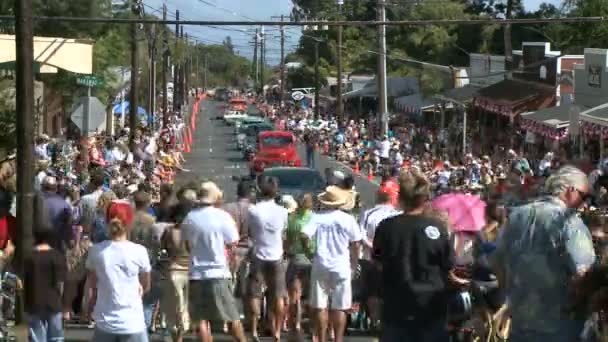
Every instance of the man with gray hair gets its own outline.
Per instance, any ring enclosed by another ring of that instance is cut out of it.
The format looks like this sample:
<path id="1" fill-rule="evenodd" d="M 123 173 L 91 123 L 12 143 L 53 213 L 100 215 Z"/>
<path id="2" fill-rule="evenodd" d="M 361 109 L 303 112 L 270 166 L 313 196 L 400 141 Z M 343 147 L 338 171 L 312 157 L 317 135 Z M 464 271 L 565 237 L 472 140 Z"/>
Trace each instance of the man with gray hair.
<path id="1" fill-rule="evenodd" d="M 516 342 L 527 341 L 578 341 L 583 328 L 584 319 L 579 319 L 576 314 L 571 312 L 573 282 L 587 271 L 596 260 L 590 232 L 577 213 L 577 209 L 583 206 L 591 194 L 586 175 L 580 170 L 572 166 L 565 166 L 547 179 L 545 186 L 547 196 L 536 201 L 517 207 L 512 210 L 497 242 L 497 247 L 494 257 L 494 266 L 500 285 L 508 292 L 508 306 L 512 319 L 512 329 L 510 341 Z"/>

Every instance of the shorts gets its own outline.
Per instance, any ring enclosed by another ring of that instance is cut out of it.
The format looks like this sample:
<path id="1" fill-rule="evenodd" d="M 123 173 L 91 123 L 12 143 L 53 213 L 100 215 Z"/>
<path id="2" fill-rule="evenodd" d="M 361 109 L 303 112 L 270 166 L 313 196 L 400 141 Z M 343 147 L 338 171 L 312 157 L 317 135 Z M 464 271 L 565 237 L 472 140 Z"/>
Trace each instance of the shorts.
<path id="1" fill-rule="evenodd" d="M 189 311 L 191 322 L 210 321 L 218 322 L 225 321 L 232 322 L 240 320 L 240 317 L 234 296 L 232 292 L 229 279 L 206 279 L 204 280 L 191 280 L 189 284 L 188 296 L 189 298 Z"/>
<path id="2" fill-rule="evenodd" d="M 303 260 L 293 260 L 293 259 L 289 261 L 286 273 L 287 286 L 290 287 L 294 280 L 299 279 L 302 283 L 302 296 L 307 299 L 309 295 L 309 287 L 311 272 L 312 264 L 309 262 L 303 262 Z"/>
<path id="3" fill-rule="evenodd" d="M 352 309 L 352 286 L 350 277 L 343 277 L 336 273 L 321 269 L 321 267 L 313 266 L 311 271 L 310 292 L 310 298 L 309 303 L 312 308 L 319 309 L 325 309 L 346 311 Z"/>
<path id="4" fill-rule="evenodd" d="M 359 300 L 365 301 L 371 297 L 379 297 L 380 295 L 381 281 L 382 277 L 380 272 L 373 262 L 368 260 L 360 260 L 361 272 L 361 278 L 360 282 L 361 286 L 359 297 L 360 296 Z"/>
<path id="5" fill-rule="evenodd" d="M 118 334 L 106 332 L 97 328 L 94 332 L 93 337 L 91 341 L 94 342 L 148 342 L 149 340 L 148 336 L 146 331 L 138 333 L 132 334 Z"/>
<path id="6" fill-rule="evenodd" d="M 248 283 L 247 294 L 249 298 L 262 298 L 264 295 L 264 286 L 267 288 L 270 298 L 275 299 L 287 297 L 286 284 L 286 275 L 285 266 L 282 260 L 274 261 L 265 261 L 257 259 L 254 259 L 251 264 L 251 268 Z"/>
<path id="7" fill-rule="evenodd" d="M 295 279 L 310 279 L 311 268 L 312 266 L 311 262 L 307 260 L 300 258 L 295 257 L 290 259 L 286 272 L 286 279 L 288 285 L 292 283 Z"/>

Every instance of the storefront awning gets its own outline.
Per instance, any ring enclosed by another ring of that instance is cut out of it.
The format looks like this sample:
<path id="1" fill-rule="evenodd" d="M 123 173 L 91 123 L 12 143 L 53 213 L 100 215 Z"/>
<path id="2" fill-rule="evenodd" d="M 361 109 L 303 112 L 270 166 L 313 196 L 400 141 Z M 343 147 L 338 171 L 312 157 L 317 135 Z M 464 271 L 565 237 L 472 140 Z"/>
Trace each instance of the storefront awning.
<path id="1" fill-rule="evenodd" d="M 520 117 L 520 126 L 524 129 L 538 135 L 552 139 L 559 140 L 567 137 L 570 120 L 570 113 L 573 105 L 569 104 L 565 104 L 560 106 L 543 109 L 532 112 L 522 113 Z"/>
<path id="2" fill-rule="evenodd" d="M 442 102 L 449 102 L 463 105 L 472 101 L 474 97 L 478 95 L 480 88 L 470 84 L 463 87 L 450 89 L 446 91 L 441 94 L 436 95 L 435 98 Z"/>
<path id="3" fill-rule="evenodd" d="M 584 111 L 580 113 L 581 123 L 581 128 L 583 132 L 587 135 L 592 136 L 597 136 L 601 135 L 602 137 L 607 138 L 608 136 L 608 103 L 601 105 Z"/>
<path id="4" fill-rule="evenodd" d="M 392 77 L 387 79 L 387 96 L 393 98 L 417 93 L 420 91 L 418 79 L 414 77 Z M 349 92 L 344 94 L 343 97 L 347 99 L 354 98 L 377 98 L 379 93 L 376 79 L 374 79 L 366 83 L 364 87 L 358 90 Z"/>
<path id="5" fill-rule="evenodd" d="M 399 111 L 409 114 L 418 114 L 422 111 L 433 107 L 437 104 L 437 100 L 432 98 L 424 98 L 422 94 L 411 94 L 413 95 L 404 96 L 396 98 L 394 102 L 395 105 Z"/>
<path id="6" fill-rule="evenodd" d="M 512 118 L 521 113 L 544 108 L 551 107 L 555 100 L 556 88 L 538 83 L 512 79 L 508 79 L 481 89 L 480 90 L 474 100 L 474 106 L 482 110 L 511 117 Z"/>

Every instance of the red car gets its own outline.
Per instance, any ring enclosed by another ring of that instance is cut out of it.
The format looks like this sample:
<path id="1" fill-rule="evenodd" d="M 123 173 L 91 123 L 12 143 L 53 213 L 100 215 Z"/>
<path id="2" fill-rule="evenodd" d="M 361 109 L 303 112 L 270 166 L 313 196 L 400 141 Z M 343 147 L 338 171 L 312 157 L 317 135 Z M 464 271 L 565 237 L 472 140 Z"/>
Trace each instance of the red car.
<path id="1" fill-rule="evenodd" d="M 257 151 L 250 164 L 250 172 L 252 176 L 256 176 L 262 172 L 267 168 L 281 166 L 291 166 L 298 167 L 302 164 L 298 155 L 296 145 L 296 138 L 292 133 L 284 131 L 266 131 L 258 134 L 258 146 Z"/>

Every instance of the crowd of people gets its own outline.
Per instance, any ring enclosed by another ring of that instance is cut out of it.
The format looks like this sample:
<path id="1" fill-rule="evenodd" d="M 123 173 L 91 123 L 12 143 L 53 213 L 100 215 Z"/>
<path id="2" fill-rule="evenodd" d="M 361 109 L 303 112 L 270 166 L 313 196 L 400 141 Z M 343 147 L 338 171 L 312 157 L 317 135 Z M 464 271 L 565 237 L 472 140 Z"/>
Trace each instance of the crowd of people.
<path id="1" fill-rule="evenodd" d="M 182 341 L 190 330 L 203 341 L 213 341 L 212 328 L 230 333 L 236 341 L 258 340 L 267 333 L 277 342 L 285 331 L 298 339 L 311 332 L 314 340 L 342 342 L 358 303 L 368 317 L 371 333 L 379 332 L 382 341 L 462 341 L 463 320 L 458 320 L 465 291 L 477 287 L 476 280 L 492 279 L 496 285 L 479 293 L 487 299 L 492 333 L 515 341 L 599 341 L 604 332 L 599 313 L 604 310 L 602 293 L 605 271 L 596 243 L 606 239 L 602 220 L 588 214 L 587 205 L 600 202 L 607 193 L 604 183 L 608 163 L 601 163 L 590 175 L 552 155 L 535 167 L 513 150 L 504 151 L 505 156 L 476 158 L 467 154 L 458 163 L 435 158 L 433 143 L 415 139 L 418 133 L 379 137 L 377 143 L 363 121 L 342 127 L 329 121 L 321 130 L 332 143 L 326 149 L 311 125 L 285 124 L 285 128 L 300 131 L 302 139 L 313 153 L 318 148 L 338 157 L 349 141 L 365 147 L 354 161 L 354 166 L 374 156 L 369 168 L 384 175 L 375 206 L 358 211 L 353 176 L 333 172 L 322 194 L 303 194 L 297 198 L 279 195 L 281 185 L 273 177 L 239 181 L 235 201 L 226 203 L 224 191 L 211 181 L 195 181 L 178 186 L 171 181 L 182 169 L 180 118 L 176 117 L 168 128 L 160 132 L 137 130 L 135 147 L 125 148 L 126 131 L 110 139 L 98 136 L 76 143 L 56 143 L 42 135 L 36 142 L 38 165 L 34 247 L 21 277 L 31 341 L 61 341 L 64 335 L 64 322 L 78 319 L 94 328 L 93 341 L 148 341 L 151 333 L 162 327 L 176 341 Z M 435 196 L 447 192 L 475 193 L 476 185 L 493 187 L 486 206 L 485 225 L 473 235 L 472 244 L 463 243 L 450 214 L 431 205 Z M 0 246 L 5 261 L 14 253 L 15 212 L 10 190 L 0 192 Z M 501 200 L 509 196 L 517 198 L 504 207 Z M 486 326 L 477 334 L 490 334 Z"/>

